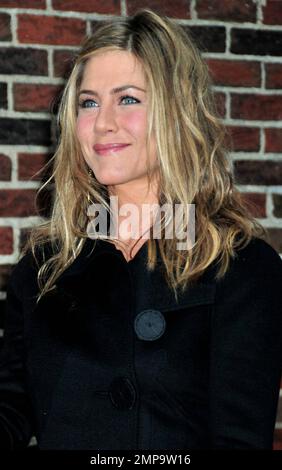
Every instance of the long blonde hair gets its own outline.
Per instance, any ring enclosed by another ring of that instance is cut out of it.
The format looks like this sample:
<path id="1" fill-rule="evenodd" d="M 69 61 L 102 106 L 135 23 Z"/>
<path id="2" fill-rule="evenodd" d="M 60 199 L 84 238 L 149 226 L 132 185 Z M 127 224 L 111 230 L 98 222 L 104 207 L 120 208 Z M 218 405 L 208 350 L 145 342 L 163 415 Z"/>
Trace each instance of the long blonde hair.
<path id="1" fill-rule="evenodd" d="M 141 9 L 132 17 L 116 18 L 101 25 L 92 36 L 86 38 L 75 60 L 73 68 L 64 90 L 59 109 L 58 120 L 60 135 L 58 147 L 50 163 L 53 163 L 53 172 L 38 193 L 50 182 L 54 181 L 54 199 L 50 218 L 32 230 L 23 252 L 31 248 L 34 257 L 38 247 L 44 251 L 44 243 L 51 242 L 52 255 L 39 266 L 38 277 L 40 292 L 38 299 L 54 286 L 57 279 L 79 254 L 87 238 L 86 228 L 89 221 L 87 214 L 89 200 L 100 203 L 108 210 L 107 188 L 98 182 L 94 175 L 90 179 L 87 166 L 78 142 L 75 129 L 77 113 L 77 95 L 87 61 L 97 53 L 109 50 L 130 51 L 143 65 L 150 91 L 150 106 L 148 124 L 148 143 L 153 132 L 156 140 L 159 165 L 159 195 L 161 204 L 195 204 L 196 218 L 196 241 L 192 249 L 186 251 L 176 249 L 177 240 L 161 237 L 158 242 L 168 285 L 177 294 L 177 287 L 186 288 L 190 281 L 196 281 L 216 259 L 218 266 L 217 279 L 221 278 L 228 269 L 230 258 L 235 256 L 235 249 L 244 247 L 250 240 L 252 236 L 264 234 L 265 230 L 252 216 L 241 194 L 234 186 L 232 169 L 225 146 L 226 132 L 217 112 L 207 66 L 189 35 L 173 20 L 147 9 Z M 148 253 L 147 268 L 153 270 L 156 265 L 156 240 L 150 239 L 148 243 Z M 150 182 L 151 172 L 148 166 L 148 177 Z"/>

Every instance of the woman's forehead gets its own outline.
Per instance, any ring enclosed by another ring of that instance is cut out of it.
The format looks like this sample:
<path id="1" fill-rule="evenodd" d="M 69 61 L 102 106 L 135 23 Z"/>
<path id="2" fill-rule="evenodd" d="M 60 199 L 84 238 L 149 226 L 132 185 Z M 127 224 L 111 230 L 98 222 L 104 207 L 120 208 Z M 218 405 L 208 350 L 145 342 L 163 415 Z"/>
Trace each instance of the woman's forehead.
<path id="1" fill-rule="evenodd" d="M 140 60 L 132 53 L 128 51 L 108 51 L 95 54 L 88 59 L 85 65 L 83 73 L 83 80 L 91 79 L 92 80 L 96 79 L 99 80 L 110 79 L 114 80 L 118 76 L 126 75 L 128 78 L 133 77 L 140 80 L 145 81 L 145 75 L 144 68 Z"/>
<path id="2" fill-rule="evenodd" d="M 151 82 L 141 59 L 133 53 L 129 51 L 113 49 L 115 50 L 96 51 L 88 57 L 81 71 L 80 77 L 76 84 L 77 93 L 81 94 L 85 90 L 91 91 L 98 96 L 107 92 L 118 93 L 130 88 L 128 85 L 132 85 L 135 89 L 129 92 L 134 92 L 147 94 L 147 100 L 151 93 Z"/>

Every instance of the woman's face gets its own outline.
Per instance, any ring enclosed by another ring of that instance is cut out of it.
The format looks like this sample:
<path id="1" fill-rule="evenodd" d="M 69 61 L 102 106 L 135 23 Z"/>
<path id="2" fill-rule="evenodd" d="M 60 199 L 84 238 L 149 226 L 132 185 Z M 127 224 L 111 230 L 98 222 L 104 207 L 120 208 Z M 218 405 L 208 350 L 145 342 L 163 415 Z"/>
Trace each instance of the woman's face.
<path id="1" fill-rule="evenodd" d="M 86 64 L 82 81 L 79 91 L 79 108 L 76 129 L 84 158 L 99 182 L 106 185 L 118 185 L 136 181 L 142 182 L 147 180 L 146 167 L 147 152 L 146 145 L 148 104 L 148 95 L 145 77 L 142 65 L 131 52 L 124 51 L 107 51 L 91 58 Z M 157 164 L 155 140 L 151 140 L 149 148 L 149 158 L 151 167 L 155 169 Z"/>

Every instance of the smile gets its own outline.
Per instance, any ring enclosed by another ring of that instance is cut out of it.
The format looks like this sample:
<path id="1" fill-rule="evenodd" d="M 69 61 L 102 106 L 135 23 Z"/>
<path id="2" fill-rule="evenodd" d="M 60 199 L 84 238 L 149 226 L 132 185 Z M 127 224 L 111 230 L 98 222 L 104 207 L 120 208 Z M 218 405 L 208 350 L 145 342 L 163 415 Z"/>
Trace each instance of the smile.
<path id="1" fill-rule="evenodd" d="M 94 146 L 94 149 L 97 154 L 102 155 L 111 154 L 111 153 L 120 151 L 125 148 L 129 146 L 130 144 L 118 144 L 113 145 L 98 146 Z"/>

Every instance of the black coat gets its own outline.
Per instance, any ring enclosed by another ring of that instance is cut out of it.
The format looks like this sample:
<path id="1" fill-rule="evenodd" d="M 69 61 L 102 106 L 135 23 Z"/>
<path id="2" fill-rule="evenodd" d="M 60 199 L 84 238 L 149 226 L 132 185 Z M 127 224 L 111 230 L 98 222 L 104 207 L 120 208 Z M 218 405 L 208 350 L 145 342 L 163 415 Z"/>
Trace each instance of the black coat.
<path id="1" fill-rule="evenodd" d="M 246 248 L 238 252 L 223 280 L 215 282 L 215 265 L 208 268 L 202 278 L 182 295 L 177 303 L 165 283 L 160 264 L 156 272 L 146 271 L 147 242 L 143 245 L 133 260 L 127 262 L 120 251 L 106 242 L 99 241 L 94 251 L 90 254 L 93 241 L 88 239 L 81 254 L 58 279 L 55 290 L 44 296 L 36 308 L 34 297 L 37 291 L 35 265 L 30 254 L 23 256 L 13 271 L 8 288 L 6 325 L 0 367 L 0 443 L 15 448 L 26 445 L 34 433 L 41 449 L 123 449 L 178 449 L 219 448 L 240 449 L 271 448 L 277 407 L 282 363 L 282 261 L 273 248 L 256 237 Z"/>

